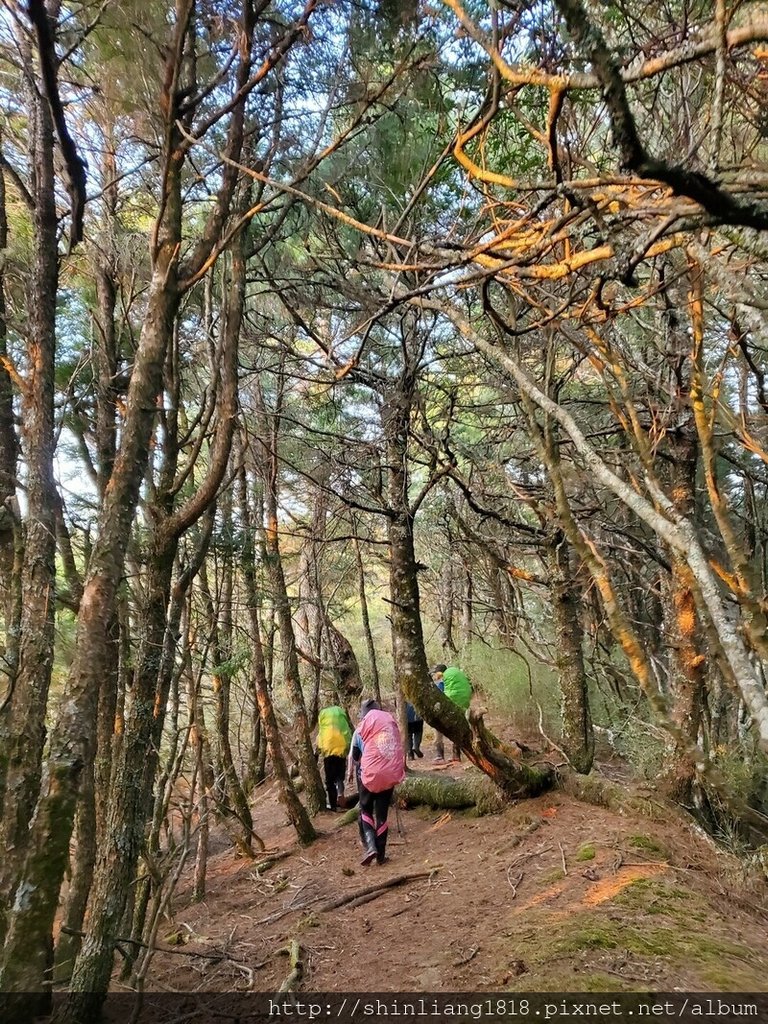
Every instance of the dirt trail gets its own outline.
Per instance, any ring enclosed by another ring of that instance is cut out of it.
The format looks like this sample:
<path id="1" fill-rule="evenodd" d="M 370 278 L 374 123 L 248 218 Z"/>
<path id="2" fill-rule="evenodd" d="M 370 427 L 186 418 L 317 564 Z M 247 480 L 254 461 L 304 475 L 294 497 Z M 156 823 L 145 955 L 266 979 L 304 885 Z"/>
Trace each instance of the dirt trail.
<path id="1" fill-rule="evenodd" d="M 191 903 L 191 879 L 186 877 L 174 900 L 173 919 L 160 929 L 159 943 L 187 953 L 224 954 L 220 961 L 158 951 L 146 987 L 159 991 L 276 990 L 288 972 L 288 958 L 279 952 L 297 938 L 304 957 L 304 991 L 633 990 L 764 991 L 768 980 L 766 888 L 755 880 L 749 893 L 739 865 L 672 812 L 655 821 L 600 809 L 557 793 L 522 803 L 500 815 L 481 818 L 420 808 L 391 814 L 390 862 L 383 866 L 360 867 L 356 825 L 338 828 L 338 815 L 320 814 L 321 838 L 308 851 L 297 848 L 272 786 L 258 790 L 254 805 L 255 825 L 271 850 L 292 849 L 289 856 L 260 872 L 224 847 L 210 858 L 207 901 Z M 396 876 L 427 872 L 427 876 L 393 888 L 362 906 L 323 912 L 324 903 Z"/>

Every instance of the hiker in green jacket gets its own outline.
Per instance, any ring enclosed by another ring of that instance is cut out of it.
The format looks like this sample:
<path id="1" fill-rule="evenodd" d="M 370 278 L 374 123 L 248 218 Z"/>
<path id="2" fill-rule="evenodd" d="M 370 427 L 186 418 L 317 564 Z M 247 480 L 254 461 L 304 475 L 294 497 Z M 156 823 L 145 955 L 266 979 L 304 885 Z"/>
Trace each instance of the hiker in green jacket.
<path id="1" fill-rule="evenodd" d="M 354 805 L 347 802 L 344 795 L 344 781 L 347 757 L 352 737 L 352 727 L 346 712 L 341 706 L 331 706 L 321 710 L 318 717 L 318 726 L 317 749 L 323 758 L 326 787 L 328 799 L 328 809 L 332 811 Z"/>
<path id="2" fill-rule="evenodd" d="M 465 673 L 457 667 L 449 667 L 443 664 L 437 664 L 431 670 L 431 676 L 436 686 L 461 709 L 466 712 L 469 707 L 473 693 L 471 684 Z M 443 762 L 445 758 L 444 745 L 444 736 L 436 731 L 435 754 L 435 760 Z M 453 761 L 461 761 L 461 749 L 458 744 L 453 743 Z"/>

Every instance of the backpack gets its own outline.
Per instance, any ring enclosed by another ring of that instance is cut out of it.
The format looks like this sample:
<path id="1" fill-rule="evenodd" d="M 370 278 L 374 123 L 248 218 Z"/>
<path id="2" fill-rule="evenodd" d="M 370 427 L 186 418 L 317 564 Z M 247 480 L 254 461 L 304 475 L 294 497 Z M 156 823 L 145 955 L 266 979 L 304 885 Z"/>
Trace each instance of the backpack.
<path id="1" fill-rule="evenodd" d="M 349 751 L 352 735 L 350 725 L 346 715 L 342 708 L 337 706 L 333 706 L 321 710 L 318 717 L 318 732 L 317 747 L 324 756 L 335 756 L 346 757 Z"/>
<path id="2" fill-rule="evenodd" d="M 464 710 L 469 708 L 472 695 L 472 688 L 468 678 L 461 670 L 455 667 L 448 667 L 443 674 L 444 694 L 457 705 Z"/>
<path id="3" fill-rule="evenodd" d="M 380 710 L 374 710 L 367 713 L 356 729 L 363 742 L 363 753 L 361 763 L 361 780 L 364 787 L 375 794 L 391 789 L 405 777 L 402 741 L 396 720 L 390 713 Z"/>

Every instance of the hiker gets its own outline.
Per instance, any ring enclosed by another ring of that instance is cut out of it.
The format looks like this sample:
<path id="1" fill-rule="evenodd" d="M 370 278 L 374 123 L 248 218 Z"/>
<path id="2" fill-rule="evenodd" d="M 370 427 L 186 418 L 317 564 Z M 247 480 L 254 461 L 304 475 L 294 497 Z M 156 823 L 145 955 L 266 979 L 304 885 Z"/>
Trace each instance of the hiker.
<path id="1" fill-rule="evenodd" d="M 408 756 L 412 761 L 414 757 L 423 758 L 423 753 L 421 750 L 421 744 L 423 736 L 424 723 L 422 718 L 411 703 L 406 702 L 406 708 L 408 735 Z"/>
<path id="2" fill-rule="evenodd" d="M 465 712 L 469 707 L 472 696 L 472 686 L 466 674 L 456 667 L 449 667 L 443 664 L 439 664 L 432 667 L 430 674 L 437 688 Z M 436 731 L 435 752 L 435 761 L 445 761 L 444 742 L 445 738 L 442 734 Z M 453 753 L 452 760 L 461 761 L 461 747 L 453 742 Z"/>
<path id="3" fill-rule="evenodd" d="M 331 706 L 321 710 L 318 717 L 318 726 L 317 749 L 322 754 L 329 809 L 334 812 L 340 807 L 344 808 L 350 805 L 344 795 L 344 785 L 346 761 L 352 738 L 352 727 L 346 712 L 340 706 Z"/>
<path id="4" fill-rule="evenodd" d="M 387 859 L 385 854 L 388 834 L 388 812 L 394 788 L 405 776 L 401 736 L 394 716 L 382 709 L 376 700 L 370 699 L 362 703 L 360 721 L 353 735 L 350 753 L 350 774 L 353 764 L 356 768 L 360 805 L 359 826 L 364 853 L 360 864 L 367 866 L 375 859 L 382 865 Z"/>

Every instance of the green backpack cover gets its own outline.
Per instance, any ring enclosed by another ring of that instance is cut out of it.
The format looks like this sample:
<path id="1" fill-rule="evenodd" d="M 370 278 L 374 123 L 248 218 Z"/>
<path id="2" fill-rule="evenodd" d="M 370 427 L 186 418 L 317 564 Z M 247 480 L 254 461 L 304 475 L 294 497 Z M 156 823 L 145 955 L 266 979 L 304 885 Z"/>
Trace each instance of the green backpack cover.
<path id="1" fill-rule="evenodd" d="M 337 706 L 331 706 L 320 711 L 318 718 L 319 731 L 317 745 L 320 752 L 325 756 L 340 756 L 345 757 L 349 751 L 352 735 L 351 729 L 346 715 L 343 709 Z"/>
<path id="2" fill-rule="evenodd" d="M 465 710 L 469 708 L 472 695 L 472 687 L 468 678 L 461 670 L 455 667 L 448 667 L 443 674 L 444 694 L 462 709 Z"/>

